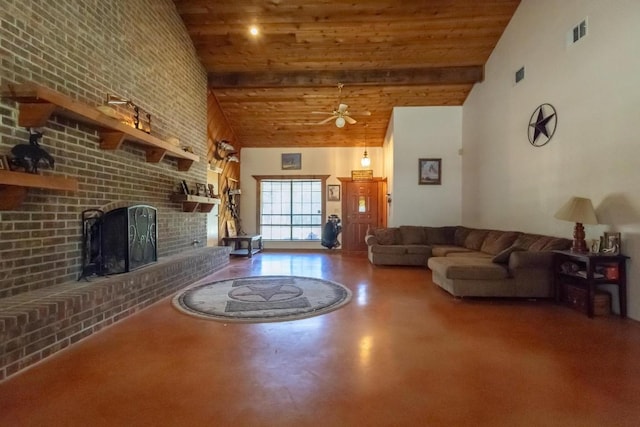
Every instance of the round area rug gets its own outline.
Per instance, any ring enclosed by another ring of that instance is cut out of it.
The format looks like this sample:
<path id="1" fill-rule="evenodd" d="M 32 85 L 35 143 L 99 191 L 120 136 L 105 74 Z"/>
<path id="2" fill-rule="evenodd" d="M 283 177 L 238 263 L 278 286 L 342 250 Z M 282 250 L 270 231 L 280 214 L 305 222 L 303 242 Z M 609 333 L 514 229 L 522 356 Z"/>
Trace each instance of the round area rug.
<path id="1" fill-rule="evenodd" d="M 292 276 L 252 276 L 254 277 L 235 278 L 207 283 L 183 290 L 173 298 L 174 306 L 186 313 L 200 317 L 228 322 L 263 322 L 286 321 L 310 317 L 326 313 L 347 304 L 351 298 L 351 290 L 338 283 L 316 278 Z"/>

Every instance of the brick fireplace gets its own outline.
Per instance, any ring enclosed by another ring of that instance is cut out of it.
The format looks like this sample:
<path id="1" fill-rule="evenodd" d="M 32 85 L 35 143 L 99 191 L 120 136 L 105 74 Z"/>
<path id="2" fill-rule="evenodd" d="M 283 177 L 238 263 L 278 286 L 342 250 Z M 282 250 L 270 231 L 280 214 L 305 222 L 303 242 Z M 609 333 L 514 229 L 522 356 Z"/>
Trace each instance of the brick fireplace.
<path id="1" fill-rule="evenodd" d="M 54 114 L 42 129 L 41 146 L 55 158 L 55 169 L 41 174 L 77 179 L 78 191 L 55 191 L 32 189 L 19 209 L 0 212 L 0 379 L 128 315 L 222 266 L 226 249 L 194 247 L 193 241 L 207 242 L 207 213 L 184 213 L 180 204 L 168 199 L 180 181 L 207 182 L 207 77 L 171 0 L 134 0 L 111 3 L 65 0 L 44 3 L 33 0 L 5 0 L 0 18 L 0 37 L 3 41 L 0 84 L 31 82 L 50 88 L 87 105 L 103 105 L 107 94 L 115 94 L 132 99 L 154 117 L 153 135 L 165 140 L 174 136 L 201 158 L 186 171 L 179 171 L 175 159 L 147 162 L 146 152 L 134 144 L 126 144 L 116 149 L 101 149 L 99 132 L 93 127 Z M 157 209 L 157 263 L 123 274 L 90 281 L 76 281 L 82 272 L 83 211 L 116 206 L 150 205 Z M 8 154 L 13 146 L 29 140 L 29 130 L 18 123 L 18 104 L 8 99 L 0 99 L 0 154 Z"/>

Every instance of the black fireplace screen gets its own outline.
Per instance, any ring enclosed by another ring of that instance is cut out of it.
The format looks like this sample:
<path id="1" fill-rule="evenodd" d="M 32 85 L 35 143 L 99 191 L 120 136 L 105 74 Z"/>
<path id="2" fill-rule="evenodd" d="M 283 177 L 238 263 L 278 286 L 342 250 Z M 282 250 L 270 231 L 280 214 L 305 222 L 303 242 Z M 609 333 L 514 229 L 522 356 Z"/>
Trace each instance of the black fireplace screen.
<path id="1" fill-rule="evenodd" d="M 137 205 L 129 207 L 120 208 L 104 213 L 98 210 L 90 210 L 83 212 L 83 271 L 80 278 L 95 274 L 104 275 L 128 272 L 157 261 L 157 214 L 155 208 L 145 205 Z"/>

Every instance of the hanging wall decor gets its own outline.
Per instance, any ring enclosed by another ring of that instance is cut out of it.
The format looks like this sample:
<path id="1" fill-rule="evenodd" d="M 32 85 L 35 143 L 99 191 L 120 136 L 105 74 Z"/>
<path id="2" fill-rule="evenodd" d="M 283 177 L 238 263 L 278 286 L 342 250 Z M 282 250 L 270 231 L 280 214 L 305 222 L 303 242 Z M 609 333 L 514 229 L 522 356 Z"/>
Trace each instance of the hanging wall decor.
<path id="1" fill-rule="evenodd" d="M 551 104 L 545 103 L 537 107 L 534 111 L 529 121 L 527 129 L 529 142 L 533 147 L 540 147 L 546 145 L 551 139 L 555 133 L 557 125 L 557 114 L 555 109 Z"/>

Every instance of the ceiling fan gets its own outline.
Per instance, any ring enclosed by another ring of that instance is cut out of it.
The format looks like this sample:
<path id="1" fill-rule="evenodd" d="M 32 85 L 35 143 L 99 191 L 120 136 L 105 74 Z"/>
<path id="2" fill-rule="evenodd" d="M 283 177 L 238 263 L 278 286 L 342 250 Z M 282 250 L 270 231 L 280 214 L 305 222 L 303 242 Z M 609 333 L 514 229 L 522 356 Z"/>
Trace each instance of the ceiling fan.
<path id="1" fill-rule="evenodd" d="M 346 123 L 352 124 L 356 124 L 357 122 L 353 117 L 352 119 L 351 114 L 348 110 L 348 105 L 340 102 L 341 95 L 341 91 L 344 85 L 342 83 L 338 83 L 339 94 L 338 101 L 339 99 L 339 104 L 338 108 L 329 113 L 325 112 L 319 112 L 315 111 L 311 114 L 329 114 L 329 117 L 317 123 L 318 125 L 325 124 L 335 119 L 335 125 L 339 128 L 343 128 Z M 357 114 L 368 116 L 372 114 L 367 111 Z"/>

